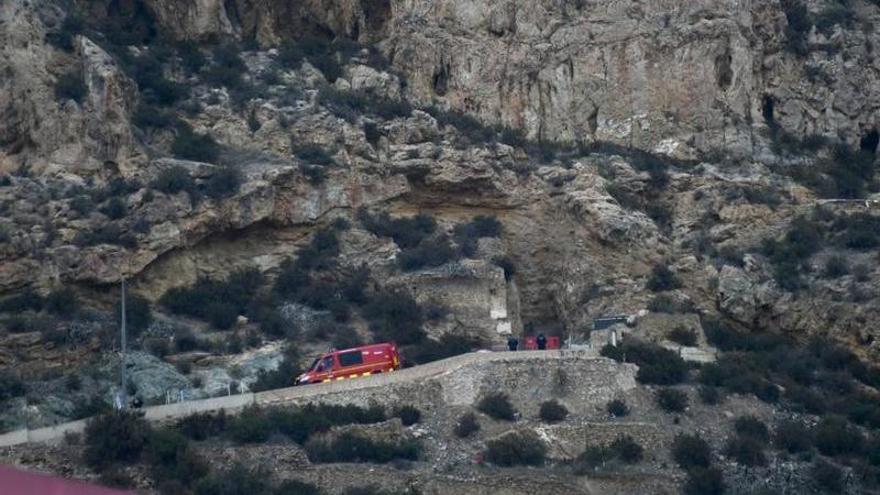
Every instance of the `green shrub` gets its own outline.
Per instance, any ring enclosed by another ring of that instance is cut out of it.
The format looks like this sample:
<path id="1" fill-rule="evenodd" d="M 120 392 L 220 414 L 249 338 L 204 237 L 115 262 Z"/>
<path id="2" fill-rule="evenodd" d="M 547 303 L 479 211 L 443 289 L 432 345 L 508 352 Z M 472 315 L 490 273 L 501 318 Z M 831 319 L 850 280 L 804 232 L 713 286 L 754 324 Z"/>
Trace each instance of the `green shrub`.
<path id="1" fill-rule="evenodd" d="M 157 480 L 174 480 L 187 484 L 206 475 L 209 470 L 208 466 L 190 447 L 186 438 L 180 434 L 171 430 L 162 429 L 151 432 L 146 443 L 145 456 L 151 468 L 153 478 Z"/>
<path id="2" fill-rule="evenodd" d="M 688 406 L 688 398 L 686 393 L 682 391 L 670 388 L 661 388 L 656 391 L 655 396 L 655 400 L 660 408 L 667 412 L 683 412 Z"/>
<path id="3" fill-rule="evenodd" d="M 266 472 L 247 468 L 238 463 L 226 470 L 213 472 L 195 483 L 193 491 L 195 495 L 271 495 L 270 475 Z"/>
<path id="4" fill-rule="evenodd" d="M 716 405 L 720 403 L 722 399 L 722 395 L 717 387 L 703 385 L 699 387 L 698 392 L 700 398 L 703 403 L 709 405 Z"/>
<path id="5" fill-rule="evenodd" d="M 764 466 L 768 463 L 763 452 L 763 443 L 755 438 L 750 436 L 737 435 L 730 439 L 727 444 L 725 450 L 726 455 L 734 459 L 737 463 L 745 466 L 754 467 Z"/>
<path id="6" fill-rule="evenodd" d="M 213 302 L 205 308 L 207 319 L 214 328 L 221 330 L 228 330 L 236 323 L 239 313 L 235 307 L 221 302 Z"/>
<path id="7" fill-rule="evenodd" d="M 25 288 L 16 295 L 0 301 L 0 312 L 18 313 L 29 310 L 36 311 L 42 310 L 44 305 L 44 298 L 30 288 Z"/>
<path id="8" fill-rule="evenodd" d="M 501 392 L 494 392 L 488 394 L 481 399 L 476 406 L 478 410 L 491 417 L 498 420 L 515 421 L 516 412 L 507 395 Z"/>
<path id="9" fill-rule="evenodd" d="M 500 466 L 539 466 L 544 464 L 547 449 L 542 440 L 533 431 L 519 431 L 512 433 L 506 434 L 499 438 L 487 442 L 487 447 L 485 457 L 488 462 Z"/>
<path id="10" fill-rule="evenodd" d="M 400 418 L 404 426 L 410 426 L 419 422 L 421 418 L 421 412 L 416 408 L 412 406 L 407 405 L 402 407 L 395 411 L 395 416 Z"/>
<path id="11" fill-rule="evenodd" d="M 81 103 L 88 90 L 83 80 L 83 74 L 79 70 L 59 75 L 56 81 L 54 89 L 56 99 L 60 101 L 72 100 L 77 103 Z"/>
<path id="12" fill-rule="evenodd" d="M 314 484 L 309 483 L 296 480 L 285 480 L 278 485 L 274 492 L 274 495 L 320 495 L 324 492 Z"/>
<path id="13" fill-rule="evenodd" d="M 845 455 L 858 453 L 862 447 L 864 439 L 860 431 L 848 423 L 844 418 L 836 416 L 828 416 L 821 420 L 815 430 L 815 445 L 822 454 L 829 456 Z"/>
<path id="14" fill-rule="evenodd" d="M 432 217 L 422 214 L 411 217 L 406 217 L 391 219 L 386 211 L 373 217 L 367 210 L 362 208 L 357 213 L 357 218 L 366 229 L 378 237 L 391 237 L 401 249 L 413 248 L 432 235 L 436 229 L 436 222 Z"/>
<path id="15" fill-rule="evenodd" d="M 697 345 L 697 334 L 695 330 L 679 326 L 669 332 L 667 336 L 668 339 L 683 346 L 689 346 L 691 347 Z"/>
<path id="16" fill-rule="evenodd" d="M 15 373 L 10 370 L 0 370 L 0 402 L 13 398 L 24 396 L 27 390 L 24 383 L 18 374 Z"/>
<path id="17" fill-rule="evenodd" d="M 419 343 L 426 337 L 422 327 L 424 316 L 421 307 L 410 295 L 398 292 L 382 292 L 377 294 L 363 307 L 363 314 L 370 322 L 370 328 L 379 339 L 397 342 L 402 345 Z"/>
<path id="18" fill-rule="evenodd" d="M 620 361 L 632 362 L 638 365 L 637 380 L 642 383 L 650 384 L 669 385 L 679 383 L 686 378 L 688 370 L 688 364 L 676 353 L 652 343 L 647 343 L 634 339 L 627 339 L 621 345 L 615 346 L 607 345 L 601 349 L 601 355 Z"/>
<path id="19" fill-rule="evenodd" d="M 335 159 L 320 146 L 313 144 L 308 144 L 298 147 L 295 151 L 296 157 L 305 162 L 312 164 L 326 166 L 336 165 Z"/>
<path id="20" fill-rule="evenodd" d="M 241 172 L 237 168 L 230 166 L 225 166 L 217 169 L 207 180 L 205 184 L 205 192 L 211 199 L 220 200 L 235 195 L 239 190 L 243 180 Z"/>
<path id="21" fill-rule="evenodd" d="M 169 111 L 147 103 L 141 102 L 136 109 L 132 117 L 132 123 L 136 126 L 142 129 L 166 129 L 179 124 L 179 120 L 174 114 Z"/>
<path id="22" fill-rule="evenodd" d="M 737 434 L 738 435 L 754 439 L 762 444 L 766 444 L 769 440 L 769 432 L 767 426 L 755 416 L 739 416 L 734 423 L 734 428 Z"/>
<path id="23" fill-rule="evenodd" d="M 472 413 L 464 413 L 459 419 L 453 432 L 460 438 L 465 438 L 470 436 L 481 429 L 476 416 Z"/>
<path id="24" fill-rule="evenodd" d="M 73 198 L 70 202 L 70 208 L 81 216 L 86 216 L 90 214 L 95 208 L 95 203 L 89 196 L 85 195 L 80 195 Z"/>
<path id="25" fill-rule="evenodd" d="M 827 493 L 843 493 L 844 489 L 844 479 L 842 470 L 836 466 L 820 458 L 814 462 L 812 470 L 812 477 L 821 490 Z"/>
<path id="26" fill-rule="evenodd" d="M 176 157 L 183 159 L 211 163 L 216 162 L 220 152 L 220 147 L 217 143 L 210 135 L 197 133 L 193 131 L 191 127 L 187 125 L 180 125 L 171 146 L 171 153 Z"/>
<path id="27" fill-rule="evenodd" d="M 605 408 L 612 417 L 624 417 L 630 414 L 630 409 L 627 405 L 624 400 L 620 399 L 615 399 L 608 402 Z"/>
<path id="28" fill-rule="evenodd" d="M 45 308 L 50 313 L 65 318 L 69 318 L 75 315 L 79 309 L 79 302 L 77 296 L 71 289 L 63 288 L 59 288 L 49 293 L 45 300 Z"/>
<path id="29" fill-rule="evenodd" d="M 720 495 L 724 493 L 726 489 L 721 470 L 717 468 L 703 468 L 699 467 L 688 470 L 688 476 L 683 489 L 684 495 Z"/>
<path id="30" fill-rule="evenodd" d="M 398 262 L 401 268 L 405 271 L 413 271 L 425 268 L 430 268 L 440 266 L 452 260 L 456 259 L 456 253 L 446 235 L 441 235 L 434 238 L 425 239 L 417 247 L 404 249 L 398 256 Z"/>
<path id="31" fill-rule="evenodd" d="M 176 425 L 177 430 L 182 434 L 187 437 L 194 440 L 200 441 L 221 435 L 226 429 L 227 419 L 226 413 L 222 410 L 217 413 L 194 413 L 179 420 Z"/>
<path id="32" fill-rule="evenodd" d="M 583 452 L 574 460 L 573 466 L 575 475 L 586 475 L 596 471 L 607 463 L 613 460 L 616 454 L 607 447 L 603 446 L 587 446 Z"/>
<path id="33" fill-rule="evenodd" d="M 152 187 L 166 194 L 175 194 L 182 191 L 192 192 L 196 190 L 195 182 L 187 169 L 181 166 L 176 165 L 171 167 L 163 169 L 152 183 Z"/>
<path id="34" fill-rule="evenodd" d="M 272 431 L 272 425 L 269 420 L 268 414 L 265 411 L 254 406 L 246 407 L 239 415 L 231 418 L 227 422 L 227 433 L 232 440 L 240 444 L 265 442 L 268 438 Z"/>
<path id="35" fill-rule="evenodd" d="M 774 433 L 774 443 L 777 448 L 788 451 L 790 453 L 795 453 L 808 451 L 812 447 L 813 441 L 813 432 L 800 422 L 792 421 L 784 421 L 777 424 Z"/>
<path id="36" fill-rule="evenodd" d="M 849 272 L 849 268 L 845 259 L 839 256 L 832 256 L 826 260 L 822 275 L 824 278 L 833 279 L 847 275 Z"/>
<path id="37" fill-rule="evenodd" d="M 242 76 L 246 71 L 247 67 L 239 54 L 240 48 L 232 43 L 226 43 L 216 47 L 213 52 L 213 63 L 204 71 L 203 76 L 204 80 L 210 85 L 215 86 L 222 86 L 232 90 L 240 88 L 244 83 Z"/>
<path id="38" fill-rule="evenodd" d="M 653 267 L 651 275 L 648 280 L 647 284 L 647 288 L 652 291 L 657 292 L 667 291 L 677 289 L 681 287 L 681 283 L 672 271 L 665 265 L 658 264 Z"/>
<path id="39" fill-rule="evenodd" d="M 501 224 L 496 218 L 484 216 L 476 216 L 468 223 L 456 225 L 454 229 L 454 239 L 460 250 L 464 256 L 471 257 L 476 254 L 478 239 L 485 237 L 498 238 L 501 234 Z"/>
<path id="40" fill-rule="evenodd" d="M 421 449 L 420 444 L 412 439 L 394 443 L 383 441 L 376 441 L 351 433 L 343 433 L 334 439 L 329 441 L 315 438 L 308 441 L 305 446 L 310 461 L 314 463 L 356 462 L 387 463 L 397 459 L 410 460 L 417 460 Z"/>
<path id="41" fill-rule="evenodd" d="M 568 415 L 568 411 L 566 407 L 556 401 L 546 401 L 541 404 L 539 414 L 542 421 L 549 423 L 554 423 L 564 421 Z"/>
<path id="42" fill-rule="evenodd" d="M 84 458 L 87 464 L 94 468 L 101 469 L 116 462 L 128 463 L 136 461 L 144 448 L 151 433 L 151 429 L 148 423 L 135 413 L 122 411 L 115 411 L 108 414 L 96 417 L 87 422 L 85 429 L 85 445 Z"/>
<path id="43" fill-rule="evenodd" d="M 628 464 L 633 464 L 642 461 L 644 448 L 639 444 L 629 435 L 621 435 L 616 438 L 610 447 L 611 450 L 619 459 Z"/>
<path id="44" fill-rule="evenodd" d="M 147 328 L 153 320 L 152 310 L 149 300 L 141 296 L 134 294 L 126 294 L 126 322 L 132 331 L 131 335 L 135 339 L 139 333 Z M 121 309 L 121 302 L 118 302 L 114 310 L 115 320 L 120 323 Z"/>
<path id="45" fill-rule="evenodd" d="M 709 468 L 712 461 L 712 455 L 710 445 L 698 435 L 678 434 L 673 441 L 672 450 L 673 458 L 680 467 L 686 471 L 695 468 Z"/>

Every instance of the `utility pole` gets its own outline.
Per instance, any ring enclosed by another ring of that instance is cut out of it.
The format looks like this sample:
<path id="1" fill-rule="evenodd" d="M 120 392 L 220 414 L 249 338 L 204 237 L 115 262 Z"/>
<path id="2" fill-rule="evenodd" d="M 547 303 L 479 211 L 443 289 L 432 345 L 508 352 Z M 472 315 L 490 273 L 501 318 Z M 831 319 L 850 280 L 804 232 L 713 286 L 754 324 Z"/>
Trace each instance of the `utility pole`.
<path id="1" fill-rule="evenodd" d="M 120 409 L 125 409 L 127 405 L 126 374 L 126 356 L 127 344 L 126 321 L 126 308 L 125 285 L 124 276 L 121 281 L 121 325 L 120 329 L 121 333 L 121 364 L 120 377 L 121 381 L 120 386 Z"/>

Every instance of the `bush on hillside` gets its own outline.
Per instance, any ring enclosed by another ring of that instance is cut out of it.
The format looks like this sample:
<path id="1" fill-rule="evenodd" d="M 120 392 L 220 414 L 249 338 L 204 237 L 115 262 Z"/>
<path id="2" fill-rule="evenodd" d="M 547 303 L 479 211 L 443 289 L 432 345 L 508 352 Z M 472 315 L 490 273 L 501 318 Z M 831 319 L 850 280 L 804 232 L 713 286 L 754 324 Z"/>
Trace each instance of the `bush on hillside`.
<path id="1" fill-rule="evenodd" d="M 754 439 L 762 444 L 766 444 L 769 440 L 770 437 L 768 428 L 763 422 L 756 417 L 751 415 L 747 416 L 741 416 L 736 419 L 734 423 L 734 429 L 737 435 Z"/>
<path id="2" fill-rule="evenodd" d="M 343 433 L 331 440 L 313 438 L 306 443 L 305 448 L 310 461 L 316 463 L 356 462 L 387 463 L 397 459 L 416 461 L 422 448 L 415 440 L 404 440 L 394 443 L 386 441 L 376 441 L 351 433 Z"/>
<path id="3" fill-rule="evenodd" d="M 774 433 L 774 445 L 778 448 L 793 453 L 808 451 L 813 446 L 813 432 L 800 422 L 794 421 L 784 421 L 777 424 Z"/>
<path id="4" fill-rule="evenodd" d="M 680 434 L 675 437 L 673 442 L 672 449 L 673 458 L 680 467 L 686 471 L 695 468 L 706 468 L 710 467 L 712 460 L 712 455 L 710 445 L 698 435 Z"/>
<path id="5" fill-rule="evenodd" d="M 470 436 L 480 430 L 480 425 L 476 416 L 472 413 L 464 413 L 459 419 L 455 426 L 454 433 L 460 438 L 465 438 Z"/>
<path id="6" fill-rule="evenodd" d="M 450 243 L 448 238 L 445 234 L 423 240 L 418 246 L 411 248 L 404 249 L 398 256 L 398 265 L 405 271 L 412 271 L 440 266 L 452 260 L 456 259 L 456 252 Z"/>
<path id="7" fill-rule="evenodd" d="M 501 392 L 494 392 L 483 397 L 476 406 L 478 410 L 491 417 L 498 420 L 511 421 L 515 421 L 516 412 L 507 395 Z"/>
<path id="8" fill-rule="evenodd" d="M 193 487 L 194 495 L 271 495 L 271 476 L 267 472 L 251 469 L 239 464 L 234 464 L 231 468 L 213 472 L 195 483 Z"/>
<path id="9" fill-rule="evenodd" d="M 495 217 L 477 216 L 467 223 L 456 225 L 454 229 L 454 239 L 462 254 L 467 257 L 471 257 L 476 254 L 477 243 L 480 238 L 487 237 L 499 237 L 501 233 L 501 224 Z"/>
<path id="10" fill-rule="evenodd" d="M 71 289 L 63 288 L 59 288 L 49 293 L 45 300 L 45 308 L 50 313 L 65 318 L 69 318 L 75 315 L 79 310 L 79 302 L 77 296 Z"/>
<path id="11" fill-rule="evenodd" d="M 54 89 L 56 99 L 60 101 L 72 100 L 77 103 L 81 103 L 88 90 L 83 80 L 83 74 L 79 70 L 59 75 L 56 81 Z"/>
<path id="12" fill-rule="evenodd" d="M 564 421 L 567 417 L 569 412 L 565 406 L 555 401 L 546 401 L 541 404 L 539 414 L 542 421 L 549 423 L 554 423 Z"/>
<path id="13" fill-rule="evenodd" d="M 239 191 L 243 178 L 240 170 L 233 166 L 226 166 L 218 168 L 205 182 L 205 192 L 207 196 L 215 200 L 220 200 L 234 195 Z"/>
<path id="14" fill-rule="evenodd" d="M 370 323 L 370 328 L 378 339 L 394 341 L 401 345 L 414 344 L 421 342 L 426 336 L 422 327 L 424 316 L 422 309 L 416 301 L 409 295 L 401 292 L 390 292 L 382 291 L 375 295 L 363 308 L 363 315 Z"/>
<path id="15" fill-rule="evenodd" d="M 666 265 L 658 264 L 653 267 L 652 271 L 647 283 L 647 288 L 652 291 L 657 292 L 667 291 L 677 289 L 681 287 L 681 283 L 675 275 Z"/>
<path id="16" fill-rule="evenodd" d="M 676 327 L 667 334 L 667 338 L 671 341 L 679 344 L 683 346 L 687 346 L 692 347 L 697 345 L 698 336 L 695 330 L 680 326 Z"/>
<path id="17" fill-rule="evenodd" d="M 684 495 L 720 495 L 724 493 L 726 489 L 721 470 L 713 467 L 714 468 L 695 468 L 688 470 L 688 476 L 683 489 Z"/>
<path id="18" fill-rule="evenodd" d="M 639 444 L 629 435 L 621 435 L 616 438 L 610 447 L 611 450 L 619 459 L 628 464 L 634 464 L 639 462 L 643 459 L 644 448 Z"/>
<path id="19" fill-rule="evenodd" d="M 187 169 L 181 166 L 176 165 L 162 170 L 152 184 L 153 188 L 167 194 L 175 194 L 182 191 L 191 192 L 196 190 L 195 182 Z"/>
<path id="20" fill-rule="evenodd" d="M 415 424 L 419 422 L 421 418 L 421 412 L 416 408 L 412 406 L 407 405 L 401 407 L 395 411 L 394 415 L 400 418 L 403 425 L 406 426 L 410 426 Z"/>
<path id="21" fill-rule="evenodd" d="M 701 385 L 698 390 L 699 397 L 704 404 L 711 405 L 716 405 L 720 403 L 723 398 L 718 388 L 714 386 Z"/>
<path id="22" fill-rule="evenodd" d="M 624 417 L 630 414 L 630 409 L 627 405 L 625 401 L 621 399 L 615 399 L 608 402 L 606 406 L 607 413 L 613 417 Z"/>
<path id="23" fill-rule="evenodd" d="M 678 384 L 686 378 L 688 370 L 688 364 L 676 353 L 652 343 L 647 343 L 632 339 L 627 339 L 621 345 L 615 346 L 606 345 L 601 351 L 601 355 L 620 361 L 632 362 L 640 366 L 637 375 L 637 380 L 642 383 L 664 385 Z"/>
<path id="24" fill-rule="evenodd" d="M 763 451 L 763 443 L 751 436 L 736 435 L 729 440 L 725 448 L 725 453 L 739 464 L 746 466 L 753 467 L 766 466 L 767 460 Z"/>
<path id="25" fill-rule="evenodd" d="M 108 414 L 96 417 L 87 422 L 84 435 L 85 445 L 84 458 L 87 464 L 93 468 L 100 469 L 117 462 L 127 463 L 136 461 L 140 456 L 146 444 L 151 431 L 149 424 L 136 413 L 124 411 L 115 411 Z"/>
<path id="26" fill-rule="evenodd" d="M 153 320 L 152 310 L 149 300 L 141 296 L 134 294 L 126 294 L 126 322 L 132 331 L 131 336 L 135 338 L 144 330 L 148 327 Z M 117 302 L 114 312 L 117 322 L 121 321 L 121 302 Z"/>
<path id="27" fill-rule="evenodd" d="M 844 418 L 837 416 L 827 416 L 820 421 L 815 430 L 815 444 L 818 450 L 824 455 L 831 456 L 845 455 L 858 453 L 861 449 L 865 440 L 858 429 L 847 422 Z"/>
<path id="28" fill-rule="evenodd" d="M 838 467 L 820 458 L 814 462 L 812 470 L 812 478 L 823 492 L 835 494 L 844 492 L 844 478 L 842 470 Z"/>
<path id="29" fill-rule="evenodd" d="M 180 125 L 171 146 L 171 152 L 175 157 L 188 160 L 211 163 L 216 162 L 220 152 L 220 147 L 217 143 L 210 135 L 197 133 L 191 129 L 188 125 Z"/>
<path id="30" fill-rule="evenodd" d="M 481 342 L 478 338 L 469 336 L 449 333 L 442 335 L 438 340 L 426 339 L 420 343 L 406 350 L 407 361 L 413 363 L 422 364 L 466 353 L 471 352 L 481 346 Z"/>
<path id="31" fill-rule="evenodd" d="M 656 391 L 655 396 L 655 400 L 660 408 L 667 412 L 683 412 L 688 406 L 688 398 L 686 393 L 682 391 L 670 388 L 661 388 Z"/>
<path id="32" fill-rule="evenodd" d="M 272 432 L 272 425 L 267 412 L 255 406 L 250 406 L 242 410 L 240 414 L 230 418 L 227 422 L 227 428 L 226 432 L 231 439 L 237 443 L 241 444 L 252 443 L 261 443 L 266 441 Z"/>
<path id="33" fill-rule="evenodd" d="M 605 446 L 591 446 L 586 447 L 584 451 L 575 458 L 573 465 L 574 474 L 581 476 L 589 474 L 598 470 L 606 464 L 614 459 L 615 453 L 609 448 Z"/>
<path id="34" fill-rule="evenodd" d="M 501 437 L 488 442 L 485 457 L 488 462 L 500 466 L 541 466 L 545 461 L 547 449 L 544 443 L 534 432 L 526 430 L 506 434 Z"/>
<path id="35" fill-rule="evenodd" d="M 24 396 L 26 392 L 26 388 L 24 383 L 19 375 L 10 370 L 2 370 L 0 373 L 0 402 L 13 398 Z"/>
<path id="36" fill-rule="evenodd" d="M 209 470 L 207 463 L 197 455 L 195 451 L 189 446 L 187 438 L 177 432 L 166 429 L 161 429 L 152 432 L 148 438 L 145 451 L 145 457 L 151 468 L 153 478 L 159 480 L 175 480 L 185 485 L 206 475 Z"/>

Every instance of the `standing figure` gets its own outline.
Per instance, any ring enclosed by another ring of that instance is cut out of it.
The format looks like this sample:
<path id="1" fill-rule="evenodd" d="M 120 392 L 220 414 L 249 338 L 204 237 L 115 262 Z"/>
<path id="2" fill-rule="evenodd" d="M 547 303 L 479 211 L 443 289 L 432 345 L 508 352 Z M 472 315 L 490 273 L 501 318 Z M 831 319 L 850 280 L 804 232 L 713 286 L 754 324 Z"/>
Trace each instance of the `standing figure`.
<path id="1" fill-rule="evenodd" d="M 540 333 L 537 337 L 536 342 L 538 350 L 545 350 L 546 346 L 547 340 L 543 333 Z"/>
<path id="2" fill-rule="evenodd" d="M 517 339 L 512 335 L 508 337 L 507 344 L 510 351 L 517 351 L 518 345 L 518 339 Z"/>

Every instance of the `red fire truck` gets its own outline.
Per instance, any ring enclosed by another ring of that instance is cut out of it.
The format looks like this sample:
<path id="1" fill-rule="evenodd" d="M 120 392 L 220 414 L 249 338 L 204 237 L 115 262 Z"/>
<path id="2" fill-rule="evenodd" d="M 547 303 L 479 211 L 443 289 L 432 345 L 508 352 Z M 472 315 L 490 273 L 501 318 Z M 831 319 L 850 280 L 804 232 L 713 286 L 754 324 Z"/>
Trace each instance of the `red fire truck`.
<path id="1" fill-rule="evenodd" d="M 342 350 L 334 350 L 316 359 L 307 371 L 296 379 L 295 384 L 300 385 L 326 382 L 375 374 L 389 372 L 400 368 L 400 358 L 396 344 L 392 343 L 380 343 Z"/>

